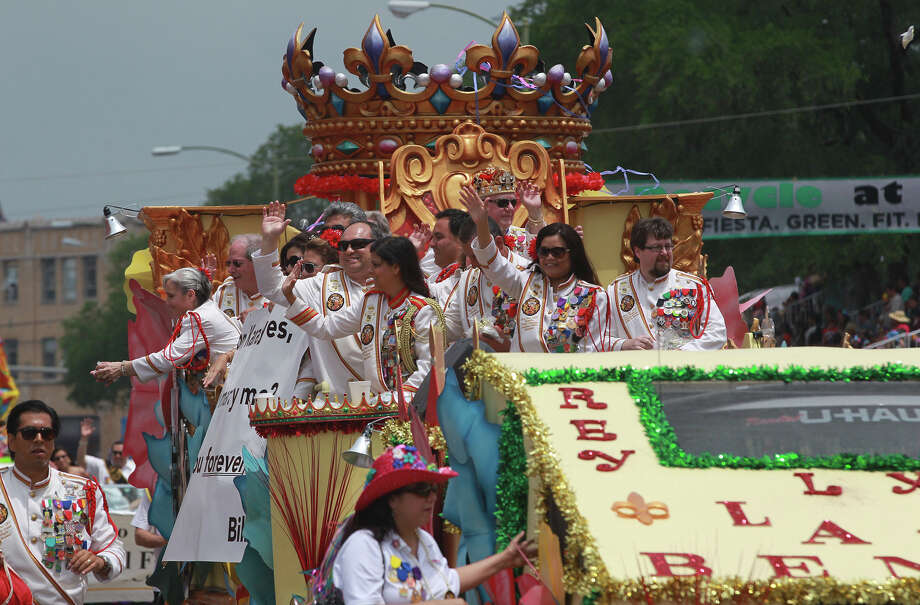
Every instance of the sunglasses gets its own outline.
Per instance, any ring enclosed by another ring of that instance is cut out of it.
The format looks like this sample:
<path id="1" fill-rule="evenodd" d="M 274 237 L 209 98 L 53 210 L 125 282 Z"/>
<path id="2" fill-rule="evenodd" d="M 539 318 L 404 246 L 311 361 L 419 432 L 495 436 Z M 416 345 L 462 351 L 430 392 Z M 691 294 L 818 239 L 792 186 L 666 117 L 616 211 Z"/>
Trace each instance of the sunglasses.
<path id="1" fill-rule="evenodd" d="M 422 497 L 427 497 L 436 492 L 437 488 L 434 484 L 423 482 L 411 484 L 402 489 L 404 491 Z"/>
<path id="2" fill-rule="evenodd" d="M 235 260 L 227 260 L 225 264 L 227 267 L 234 266 L 235 268 L 239 268 L 243 266 L 245 261 Z"/>
<path id="3" fill-rule="evenodd" d="M 315 264 L 311 262 L 303 262 L 301 265 L 302 270 L 306 272 L 311 273 L 315 272 L 316 268 Z M 302 257 L 298 256 L 292 256 L 285 260 L 285 267 L 292 267 L 300 261 Z"/>
<path id="4" fill-rule="evenodd" d="M 513 206 L 517 201 L 513 198 L 501 198 L 497 199 L 490 199 L 489 202 L 494 204 L 500 208 L 504 209 L 510 206 Z"/>
<path id="5" fill-rule="evenodd" d="M 37 435 L 41 435 L 42 439 L 45 441 L 53 440 L 56 436 L 56 431 L 50 427 L 43 427 L 39 428 L 33 427 L 27 427 L 17 430 L 18 434 L 24 439 L 28 441 L 34 440 Z"/>
<path id="6" fill-rule="evenodd" d="M 540 246 L 537 250 L 538 256 L 542 257 L 546 257 L 551 256 L 555 258 L 561 258 L 566 255 L 569 251 L 569 249 L 564 247 L 548 247 Z"/>
<path id="7" fill-rule="evenodd" d="M 354 250 L 362 249 L 375 241 L 374 239 L 368 239 L 357 238 L 349 240 L 340 240 L 338 243 L 338 250 L 346 253 L 350 246 Z"/>

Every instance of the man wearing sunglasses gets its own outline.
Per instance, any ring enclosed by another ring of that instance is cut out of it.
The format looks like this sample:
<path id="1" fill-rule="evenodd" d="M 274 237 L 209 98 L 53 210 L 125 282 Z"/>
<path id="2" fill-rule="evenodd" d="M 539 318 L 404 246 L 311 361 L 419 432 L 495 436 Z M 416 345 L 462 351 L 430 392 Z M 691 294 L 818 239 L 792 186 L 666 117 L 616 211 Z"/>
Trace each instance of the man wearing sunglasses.
<path id="1" fill-rule="evenodd" d="M 84 603 L 88 574 L 93 572 L 98 580 L 105 582 L 117 576 L 125 565 L 125 551 L 118 537 L 118 529 L 112 522 L 100 487 L 92 481 L 51 468 L 49 462 L 55 439 L 60 430 L 60 422 L 55 410 L 43 402 L 31 399 L 19 404 L 8 414 L 8 443 L 15 465 L 0 471 L 0 532 L 5 560 L 23 579 L 32 591 L 35 603 Z"/>
<path id="2" fill-rule="evenodd" d="M 370 245 L 381 236 L 378 225 L 356 220 L 346 227 L 338 243 L 338 264 L 327 264 L 322 272 L 315 276 L 297 281 L 294 287 L 294 296 L 307 302 L 310 307 L 319 310 L 325 315 L 341 312 L 352 305 L 361 305 L 368 281 L 371 276 Z M 349 392 L 348 382 L 364 380 L 362 346 L 358 334 L 333 340 L 310 339 L 309 351 L 311 359 L 310 366 L 303 369 L 294 395 L 305 397 L 312 390 L 343 394 Z M 258 285 L 269 300 L 285 307 L 291 305 L 281 290 L 283 279 L 277 249 L 280 238 L 290 221 L 285 219 L 286 205 L 274 201 L 263 208 L 262 250 L 252 256 Z"/>
<path id="3" fill-rule="evenodd" d="M 229 275 L 213 294 L 212 299 L 225 314 L 231 317 L 239 317 L 242 321 L 248 309 L 259 308 L 267 301 L 258 290 L 252 260 L 253 254 L 261 248 L 261 238 L 256 234 L 249 233 L 237 235 L 232 239 L 226 263 L 226 267 Z"/>
<path id="4" fill-rule="evenodd" d="M 519 181 L 509 172 L 491 166 L 473 177 L 473 185 L 480 197 L 485 202 L 488 216 L 497 222 L 505 235 L 511 236 L 514 240 L 513 252 L 527 259 L 529 242 L 540 230 L 546 224 L 542 212 L 542 199 L 540 190 L 530 181 Z M 528 216 L 525 229 L 512 224 L 519 203 L 527 210 Z"/>
<path id="5" fill-rule="evenodd" d="M 607 290 L 614 310 L 611 315 L 612 350 L 652 349 L 713 350 L 721 349 L 726 341 L 725 323 L 708 282 L 697 276 L 673 269 L 673 226 L 661 217 L 643 218 L 635 224 L 631 232 L 630 244 L 639 269 L 617 277 Z"/>

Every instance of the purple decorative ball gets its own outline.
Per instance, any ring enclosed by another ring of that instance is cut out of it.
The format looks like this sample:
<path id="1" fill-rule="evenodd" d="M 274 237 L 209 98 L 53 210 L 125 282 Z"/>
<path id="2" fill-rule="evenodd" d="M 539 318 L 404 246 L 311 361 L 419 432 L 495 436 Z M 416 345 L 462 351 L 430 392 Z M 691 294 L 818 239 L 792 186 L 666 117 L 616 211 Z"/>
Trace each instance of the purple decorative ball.
<path id="1" fill-rule="evenodd" d="M 451 72 L 450 67 L 444 64 L 437 64 L 431 67 L 430 72 L 431 79 L 435 81 L 436 83 L 441 84 L 445 82 L 450 78 Z"/>
<path id="2" fill-rule="evenodd" d="M 564 66 L 560 64 L 556 64 L 550 68 L 550 70 L 546 73 L 547 81 L 551 84 L 556 84 L 561 81 L 565 72 Z"/>
<path id="3" fill-rule="evenodd" d="M 315 157 L 319 157 L 323 155 L 324 151 L 324 146 L 321 144 L 314 144 L 311 148 L 311 154 Z"/>
<path id="4" fill-rule="evenodd" d="M 612 84 L 613 80 L 613 76 L 611 71 L 607 70 L 604 75 L 603 79 L 607 87 L 608 87 Z"/>
<path id="5" fill-rule="evenodd" d="M 335 72 L 332 68 L 327 66 L 324 66 L 320 68 L 318 75 L 321 82 L 324 88 L 328 88 L 335 80 Z"/>
<path id="6" fill-rule="evenodd" d="M 377 145 L 377 149 L 382 152 L 387 154 L 391 153 L 396 150 L 399 144 L 398 141 L 392 138 L 385 138 L 381 139 Z"/>
<path id="7" fill-rule="evenodd" d="M 577 155 L 579 148 L 578 144 L 574 141 L 569 140 L 565 144 L 565 151 L 566 155 L 573 156 Z"/>

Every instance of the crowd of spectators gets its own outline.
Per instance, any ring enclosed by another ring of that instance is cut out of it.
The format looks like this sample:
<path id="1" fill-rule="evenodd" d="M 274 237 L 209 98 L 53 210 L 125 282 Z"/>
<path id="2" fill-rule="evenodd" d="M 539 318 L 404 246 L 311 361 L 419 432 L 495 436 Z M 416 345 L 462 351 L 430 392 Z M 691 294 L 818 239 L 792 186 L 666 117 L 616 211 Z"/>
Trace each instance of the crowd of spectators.
<path id="1" fill-rule="evenodd" d="M 912 346 L 920 346 L 920 335 L 904 336 L 920 329 L 920 274 L 916 283 L 912 284 L 902 275 L 888 284 L 880 299 L 860 308 L 846 309 L 828 303 L 824 295 L 823 280 L 820 276 L 813 276 L 799 281 L 797 290 L 792 292 L 783 303 L 781 308 L 768 310 L 773 321 L 777 346 L 842 346 L 848 333 L 849 337 L 848 344 L 854 348 L 865 348 L 871 345 L 893 348 Z M 762 317 L 767 308 L 761 303 L 753 308 L 752 317 Z"/>

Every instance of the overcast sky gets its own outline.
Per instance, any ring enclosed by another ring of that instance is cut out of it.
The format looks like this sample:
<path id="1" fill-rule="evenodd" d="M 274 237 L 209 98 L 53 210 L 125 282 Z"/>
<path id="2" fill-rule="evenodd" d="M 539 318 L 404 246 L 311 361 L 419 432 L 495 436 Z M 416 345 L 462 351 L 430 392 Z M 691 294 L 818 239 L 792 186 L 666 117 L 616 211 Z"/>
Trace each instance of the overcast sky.
<path id="1" fill-rule="evenodd" d="M 277 125 L 303 123 L 291 97 L 281 89 L 281 58 L 290 35 L 301 21 L 318 30 L 314 48 L 317 58 L 342 71 L 342 50 L 358 45 L 376 11 L 380 13 L 384 28 L 391 28 L 397 43 L 411 47 L 417 60 L 429 64 L 454 62 L 459 51 L 472 40 L 488 44 L 493 31 L 477 19 L 433 7 L 402 20 L 390 15 L 385 0 L 292 1 L 274 0 L 258 3 L 233 0 L 159 0 L 153 3 L 122 0 L 0 1 L 0 142 L 0 202 L 8 221 L 37 217 L 100 217 L 104 203 L 132 206 L 201 203 L 207 191 L 246 167 L 242 160 L 212 152 L 188 151 L 173 157 L 151 157 L 150 148 L 156 145 L 214 145 L 251 155 Z M 486 0 L 464 0 L 459 5 L 495 20 L 504 5 Z"/>

